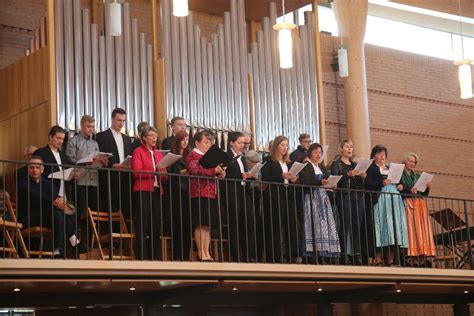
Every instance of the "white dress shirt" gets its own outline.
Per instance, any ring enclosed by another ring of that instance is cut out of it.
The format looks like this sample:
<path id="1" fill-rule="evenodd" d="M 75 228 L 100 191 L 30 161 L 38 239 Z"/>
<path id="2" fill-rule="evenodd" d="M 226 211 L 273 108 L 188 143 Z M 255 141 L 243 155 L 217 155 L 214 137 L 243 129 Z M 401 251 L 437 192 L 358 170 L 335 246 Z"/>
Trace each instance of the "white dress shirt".
<path id="1" fill-rule="evenodd" d="M 156 166 L 157 168 L 154 156 L 153 150 L 149 150 L 151 157 L 153 165 L 153 172 L 156 172 Z M 155 187 L 159 187 L 158 180 L 157 182 L 157 177 L 155 174 L 154 179 L 154 185 Z"/>
<path id="2" fill-rule="evenodd" d="M 50 149 L 52 152 L 58 165 L 61 165 L 62 163 L 59 151 L 56 150 L 50 147 Z M 64 180 L 60 180 L 60 186 L 58 195 L 61 197 L 65 197 L 64 190 Z M 61 171 L 63 170 L 62 166 L 58 166 Z"/>
<path id="3" fill-rule="evenodd" d="M 231 152 L 232 152 L 234 157 L 240 156 L 236 159 L 239 166 L 240 171 L 242 174 L 245 173 L 245 169 L 242 161 L 242 155 L 239 156 L 231 147 Z M 241 182 L 241 185 L 245 185 L 245 182 Z"/>
<path id="4" fill-rule="evenodd" d="M 119 163 L 121 163 L 125 160 L 124 153 L 124 145 L 122 135 L 121 133 L 116 131 L 111 128 L 110 130 L 111 130 L 115 140 L 116 145 L 118 150 L 119 156 Z"/>
<path id="5" fill-rule="evenodd" d="M 289 171 L 288 168 L 287 164 L 285 162 L 281 162 L 280 160 L 279 164 L 280 163 L 283 173 L 285 173 Z M 289 180 L 288 179 L 284 179 L 284 183 L 287 184 L 289 183 Z"/>

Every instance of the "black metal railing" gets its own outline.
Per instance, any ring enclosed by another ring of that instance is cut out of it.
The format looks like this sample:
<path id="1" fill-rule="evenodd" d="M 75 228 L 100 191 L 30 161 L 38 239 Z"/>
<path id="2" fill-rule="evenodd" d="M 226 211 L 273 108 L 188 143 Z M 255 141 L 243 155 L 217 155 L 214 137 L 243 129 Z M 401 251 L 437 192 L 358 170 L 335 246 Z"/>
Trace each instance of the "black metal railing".
<path id="1" fill-rule="evenodd" d="M 66 176 L 68 168 L 74 168 L 70 181 L 52 180 L 44 176 L 37 178 L 31 176 L 25 162 L 4 160 L 0 162 L 1 170 L 0 210 L 2 214 L 0 225 L 0 256 L 7 258 L 26 258 L 130 260 L 202 261 L 308 264 L 458 268 L 472 268 L 473 208 L 474 201 L 470 200 L 347 189 L 331 189 L 306 185 L 265 182 L 258 180 L 238 180 L 101 168 L 63 165 L 61 174 Z M 59 165 L 43 164 L 46 174 Z M 199 191 L 201 196 L 192 198 L 190 192 Z"/>

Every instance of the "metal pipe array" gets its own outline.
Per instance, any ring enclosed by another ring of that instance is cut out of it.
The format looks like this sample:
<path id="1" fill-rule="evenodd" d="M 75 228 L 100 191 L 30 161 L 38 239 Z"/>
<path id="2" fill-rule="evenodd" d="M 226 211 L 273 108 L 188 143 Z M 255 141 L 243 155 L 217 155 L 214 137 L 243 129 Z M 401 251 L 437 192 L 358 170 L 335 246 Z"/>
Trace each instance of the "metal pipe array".
<path id="1" fill-rule="evenodd" d="M 248 74 L 252 74 L 255 127 L 255 139 L 258 149 L 263 150 L 271 139 L 278 135 L 283 134 L 289 138 L 291 147 L 296 147 L 299 133 L 309 133 L 315 141 L 319 140 L 318 106 L 316 84 L 314 80 L 316 71 L 314 59 L 315 51 L 313 17 L 311 11 L 305 14 L 305 24 L 293 32 L 294 67 L 290 69 L 279 69 L 278 34 L 272 28 L 277 18 L 276 4 L 272 1 L 269 6 L 269 17 L 262 18 L 262 30 L 257 31 L 257 42 L 251 43 L 249 52 L 245 18 L 244 0 L 230 0 L 230 12 L 224 12 L 223 23 L 218 25 L 215 34 L 209 39 L 202 37 L 198 25 L 194 25 L 191 13 L 188 17 L 180 18 L 172 16 L 172 0 L 161 0 L 162 22 L 162 54 L 166 62 L 166 101 L 168 121 L 174 116 L 184 116 L 193 129 L 206 128 L 222 131 L 240 130 L 249 132 L 250 128 Z"/>
<path id="2" fill-rule="evenodd" d="M 96 130 L 100 131 L 109 128 L 111 111 L 117 107 L 125 108 L 128 115 L 126 127 L 126 133 L 133 136 L 135 126 L 143 120 L 154 124 L 153 97 L 153 66 L 151 45 L 147 43 L 145 33 L 138 33 L 137 20 L 130 17 L 129 3 L 123 3 L 122 14 L 123 25 L 122 36 L 112 37 L 108 29 L 107 13 L 105 24 L 105 34 L 99 34 L 99 27 L 95 24 L 91 24 L 89 9 L 81 9 L 81 0 L 55 0 L 56 69 L 57 79 L 57 124 L 71 130 L 78 130 L 81 117 L 86 114 L 92 115 L 96 120 Z"/>

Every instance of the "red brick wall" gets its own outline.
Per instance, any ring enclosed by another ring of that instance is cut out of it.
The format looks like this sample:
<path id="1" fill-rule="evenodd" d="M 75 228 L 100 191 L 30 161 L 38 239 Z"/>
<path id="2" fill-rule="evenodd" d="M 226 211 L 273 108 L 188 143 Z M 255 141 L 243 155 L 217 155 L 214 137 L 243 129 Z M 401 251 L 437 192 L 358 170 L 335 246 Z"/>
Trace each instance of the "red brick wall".
<path id="1" fill-rule="evenodd" d="M 383 143 L 389 150 L 388 160 L 392 162 L 400 162 L 405 152 L 410 151 L 416 152 L 421 157 L 418 168 L 436 174 L 431 195 L 464 198 L 474 198 L 474 148 L 474 100 L 460 100 L 457 76 L 457 68 L 449 61 L 409 53 L 386 48 L 366 45 L 366 66 L 371 136 L 372 145 Z M 322 34 L 323 75 L 328 141 L 330 148 L 330 156 L 335 155 L 338 141 L 346 136 L 344 109 L 343 85 L 341 78 L 335 78 L 334 74 L 329 66 L 337 41 L 334 37 Z"/>

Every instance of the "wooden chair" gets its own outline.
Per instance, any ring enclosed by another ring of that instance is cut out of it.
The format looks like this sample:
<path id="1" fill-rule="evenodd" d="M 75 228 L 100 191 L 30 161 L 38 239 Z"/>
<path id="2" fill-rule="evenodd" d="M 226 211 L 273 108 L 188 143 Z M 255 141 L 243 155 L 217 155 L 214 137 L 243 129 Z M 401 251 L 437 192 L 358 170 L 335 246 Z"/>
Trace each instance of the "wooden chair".
<path id="1" fill-rule="evenodd" d="M 96 247 L 98 250 L 100 260 L 110 259 L 112 249 L 112 260 L 132 260 L 135 258 L 134 251 L 134 234 L 128 232 L 128 229 L 123 216 L 120 210 L 111 213 L 98 211 L 92 211 L 89 207 L 87 210 L 87 217 L 93 234 L 92 239 L 91 248 Z M 112 222 L 112 227 L 116 227 L 118 222 L 120 228 L 119 232 L 115 232 L 109 233 L 110 219 Z M 101 234 L 101 228 L 105 228 L 108 233 Z M 102 247 L 103 243 L 108 245 L 108 249 Z M 118 249 L 113 249 L 114 245 L 118 246 Z"/>
<path id="2" fill-rule="evenodd" d="M 5 205 L 5 208 L 4 212 L 8 212 L 10 220 L 6 220 L 2 217 L 0 217 L 0 235 L 4 236 L 6 244 L 4 243 L 0 244 L 0 252 L 4 253 L 8 253 L 12 257 L 19 257 L 17 246 L 17 244 L 20 248 L 25 258 L 29 258 L 30 253 L 29 252 L 24 241 L 22 234 L 23 225 L 17 221 L 16 214 L 12 206 L 12 204 L 9 198 L 2 189 L 0 192 L 0 203 Z M 5 213 L 2 215 L 5 216 Z"/>

